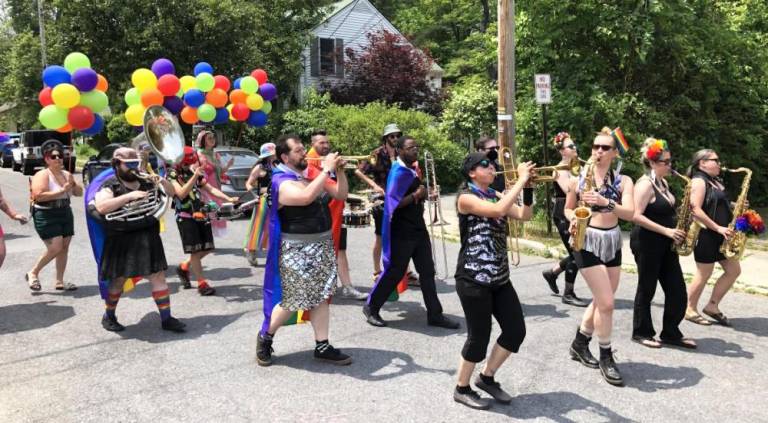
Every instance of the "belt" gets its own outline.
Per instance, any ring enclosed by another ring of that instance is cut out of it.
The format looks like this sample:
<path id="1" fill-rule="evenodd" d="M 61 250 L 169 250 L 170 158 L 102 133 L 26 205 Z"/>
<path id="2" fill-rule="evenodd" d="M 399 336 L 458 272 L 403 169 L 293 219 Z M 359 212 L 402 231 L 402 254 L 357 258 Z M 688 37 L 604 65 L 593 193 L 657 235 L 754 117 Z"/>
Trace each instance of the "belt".
<path id="1" fill-rule="evenodd" d="M 44 210 L 64 208 L 70 207 L 70 201 L 69 197 L 64 199 L 60 199 L 42 202 L 38 202 L 34 204 L 34 208 Z"/>

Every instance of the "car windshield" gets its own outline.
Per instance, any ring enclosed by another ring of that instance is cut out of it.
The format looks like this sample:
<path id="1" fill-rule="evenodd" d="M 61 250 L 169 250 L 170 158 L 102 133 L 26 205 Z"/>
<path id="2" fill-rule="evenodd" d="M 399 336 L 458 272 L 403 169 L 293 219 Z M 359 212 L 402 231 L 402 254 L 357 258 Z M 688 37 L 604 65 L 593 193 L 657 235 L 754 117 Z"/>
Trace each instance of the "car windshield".
<path id="1" fill-rule="evenodd" d="M 250 151 L 240 150 L 226 150 L 224 151 L 219 151 L 220 159 L 222 165 L 225 165 L 232 158 L 234 158 L 234 162 L 232 167 L 251 167 L 258 161 L 258 156 L 254 153 Z"/>

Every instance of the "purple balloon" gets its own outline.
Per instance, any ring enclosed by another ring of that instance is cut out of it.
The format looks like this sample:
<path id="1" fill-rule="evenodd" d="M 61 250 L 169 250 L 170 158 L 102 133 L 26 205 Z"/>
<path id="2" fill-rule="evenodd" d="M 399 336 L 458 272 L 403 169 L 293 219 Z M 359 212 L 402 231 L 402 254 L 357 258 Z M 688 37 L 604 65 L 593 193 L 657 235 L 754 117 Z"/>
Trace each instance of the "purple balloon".
<path id="1" fill-rule="evenodd" d="M 102 117 L 98 114 L 94 114 L 95 119 L 93 124 L 87 129 L 81 132 L 87 135 L 92 136 L 98 134 L 103 129 L 104 125 L 104 121 Z"/>
<path id="2" fill-rule="evenodd" d="M 165 96 L 163 106 L 170 111 L 173 115 L 178 115 L 184 106 L 182 99 L 176 96 Z"/>
<path id="3" fill-rule="evenodd" d="M 199 75 L 201 73 L 208 73 L 212 74 L 214 73 L 213 68 L 209 63 L 205 62 L 198 62 L 194 67 L 194 68 L 193 72 L 195 76 Z"/>
<path id="4" fill-rule="evenodd" d="M 229 120 L 229 111 L 225 108 L 224 107 L 216 109 L 216 116 L 214 120 L 214 123 L 218 124 L 227 123 Z"/>
<path id="5" fill-rule="evenodd" d="M 159 78 L 161 76 L 167 74 L 175 74 L 175 67 L 173 63 L 168 59 L 164 58 L 161 58 L 154 61 L 151 67 L 152 72 Z"/>
<path id="6" fill-rule="evenodd" d="M 252 111 L 247 119 L 247 123 L 252 126 L 259 127 L 266 126 L 268 119 L 268 115 L 261 111 Z"/>
<path id="7" fill-rule="evenodd" d="M 87 92 L 93 90 L 97 86 L 98 82 L 98 77 L 97 73 L 93 70 L 89 68 L 79 68 L 73 73 L 71 78 L 72 84 L 76 86 L 81 92 Z"/>
<path id="8" fill-rule="evenodd" d="M 62 66 L 56 65 L 52 65 L 45 68 L 42 74 L 42 78 L 45 85 L 52 88 L 59 84 L 64 83 L 71 83 L 71 76 L 69 72 Z"/>
<path id="9" fill-rule="evenodd" d="M 275 86 L 270 83 L 265 83 L 259 87 L 259 93 L 265 101 L 271 101 L 277 97 L 277 90 Z"/>

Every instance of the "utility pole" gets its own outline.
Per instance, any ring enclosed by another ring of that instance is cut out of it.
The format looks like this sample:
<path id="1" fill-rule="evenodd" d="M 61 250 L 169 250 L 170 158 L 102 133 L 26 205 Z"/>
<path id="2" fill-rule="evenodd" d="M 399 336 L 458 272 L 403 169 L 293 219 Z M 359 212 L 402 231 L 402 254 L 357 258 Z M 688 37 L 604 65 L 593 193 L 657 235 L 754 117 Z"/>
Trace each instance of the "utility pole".
<path id="1" fill-rule="evenodd" d="M 43 0 L 37 0 L 37 6 L 39 29 L 39 34 L 41 46 L 41 52 L 42 66 L 44 70 L 47 65 L 46 50 L 46 46 L 44 26 L 43 13 Z"/>
<path id="2" fill-rule="evenodd" d="M 507 148 L 511 155 L 506 161 L 513 166 L 516 160 L 515 124 L 515 0 L 498 0 L 498 93 L 497 116 L 497 129 L 498 133 L 497 140 L 500 146 Z"/>

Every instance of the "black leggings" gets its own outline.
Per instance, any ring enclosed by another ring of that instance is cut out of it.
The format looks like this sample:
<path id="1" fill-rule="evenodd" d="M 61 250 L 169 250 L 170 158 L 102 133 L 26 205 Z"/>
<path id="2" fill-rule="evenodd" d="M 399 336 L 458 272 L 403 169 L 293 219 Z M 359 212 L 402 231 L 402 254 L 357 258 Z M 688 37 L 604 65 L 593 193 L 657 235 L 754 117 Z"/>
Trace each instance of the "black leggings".
<path id="1" fill-rule="evenodd" d="M 578 267 L 575 262 L 572 248 L 570 244 L 570 231 L 569 233 L 570 222 L 566 219 L 557 215 L 553 215 L 553 220 L 563 243 L 569 255 L 560 261 L 559 266 L 565 273 L 565 281 L 569 284 L 574 284 L 578 273 Z"/>
<path id="2" fill-rule="evenodd" d="M 487 348 L 491 333 L 491 316 L 495 317 L 501 328 L 502 332 L 497 340 L 498 344 L 505 349 L 517 353 L 525 337 L 526 330 L 522 308 L 516 292 L 510 282 L 505 283 L 499 286 L 485 286 L 464 278 L 456 278 L 456 285 L 457 293 L 464 311 L 467 325 L 467 339 L 462 350 L 462 357 L 469 362 L 477 363 L 485 359 Z"/>
<path id="3" fill-rule="evenodd" d="M 660 337 L 665 340 L 679 340 L 684 336 L 679 329 L 679 325 L 685 315 L 687 296 L 686 288 L 678 256 L 671 248 L 671 240 L 655 234 L 645 233 L 640 235 L 637 230 L 633 231 L 630 245 L 638 268 L 638 282 L 634 305 L 633 328 L 633 337 L 653 337 L 656 333 L 653 326 L 651 312 L 651 302 L 655 294 L 658 280 L 665 294 L 663 320 L 663 328 Z"/>

